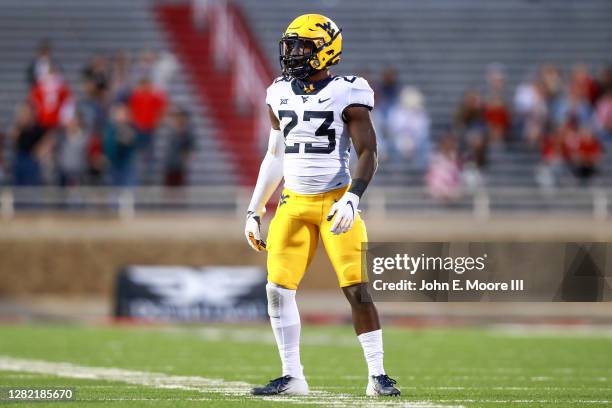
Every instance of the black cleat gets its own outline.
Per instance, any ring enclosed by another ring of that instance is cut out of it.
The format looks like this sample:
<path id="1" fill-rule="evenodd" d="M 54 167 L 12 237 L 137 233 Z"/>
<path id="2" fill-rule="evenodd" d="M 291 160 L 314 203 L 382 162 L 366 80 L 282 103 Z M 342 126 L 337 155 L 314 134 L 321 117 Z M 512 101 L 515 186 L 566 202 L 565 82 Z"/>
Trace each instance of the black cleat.
<path id="1" fill-rule="evenodd" d="M 368 384 L 366 390 L 366 396 L 400 396 L 400 390 L 395 387 L 396 381 L 385 374 L 382 375 L 369 377 Z"/>
<path id="2" fill-rule="evenodd" d="M 309 391 L 307 382 L 303 379 L 298 379 L 287 375 L 287 376 L 280 377 L 270 381 L 268 384 L 262 387 L 256 387 L 251 390 L 251 394 L 260 396 L 285 395 L 308 395 Z"/>

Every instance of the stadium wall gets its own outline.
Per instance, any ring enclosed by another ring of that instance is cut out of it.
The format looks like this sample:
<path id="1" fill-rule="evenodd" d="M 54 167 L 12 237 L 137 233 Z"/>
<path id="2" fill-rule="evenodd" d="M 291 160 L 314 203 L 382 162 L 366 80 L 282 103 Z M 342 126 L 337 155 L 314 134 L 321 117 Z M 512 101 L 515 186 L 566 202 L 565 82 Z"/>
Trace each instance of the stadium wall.
<path id="1" fill-rule="evenodd" d="M 48 217 L 39 218 L 22 217 L 0 224 L 0 296 L 13 296 L 37 294 L 84 295 L 109 296 L 112 292 L 116 274 L 123 266 L 132 264 L 205 266 L 210 265 L 257 265 L 265 267 L 265 255 L 252 252 L 244 241 L 242 220 L 224 217 L 184 216 L 145 216 L 131 220 Z M 566 217 L 561 224 L 558 217 L 538 216 L 536 224 L 533 217 L 498 217 L 485 222 L 477 222 L 468 216 L 449 216 L 367 219 L 370 241 L 405 241 L 424 242 L 462 240 L 481 241 L 612 241 L 612 222 L 572 216 Z M 326 257 L 320 248 L 302 284 L 302 290 L 332 289 L 336 287 L 336 278 Z"/>

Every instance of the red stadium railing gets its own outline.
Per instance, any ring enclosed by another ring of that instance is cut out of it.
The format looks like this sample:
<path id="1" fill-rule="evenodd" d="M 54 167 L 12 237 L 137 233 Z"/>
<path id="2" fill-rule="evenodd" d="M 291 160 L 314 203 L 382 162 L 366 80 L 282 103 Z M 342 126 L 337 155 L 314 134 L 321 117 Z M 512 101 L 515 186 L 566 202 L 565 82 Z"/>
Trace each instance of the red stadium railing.
<path id="1" fill-rule="evenodd" d="M 186 4 L 164 4 L 156 6 L 155 11 L 161 25 L 165 31 L 173 50 L 185 69 L 201 102 L 205 114 L 211 117 L 217 130 L 216 136 L 230 155 L 238 174 L 240 183 L 244 185 L 253 185 L 256 179 L 261 157 L 261 137 L 267 135 L 269 128 L 266 113 L 265 94 L 266 88 L 272 79 L 272 74 L 268 61 L 263 55 L 251 33 L 248 25 L 239 8 L 223 1 L 211 3 L 207 9 L 206 29 L 195 27 L 192 21 L 192 14 L 190 6 Z"/>
<path id="2" fill-rule="evenodd" d="M 265 101 L 266 89 L 271 81 L 271 76 L 264 60 L 253 41 L 252 35 L 248 32 L 245 24 L 238 10 L 223 0 L 209 5 L 208 12 L 215 62 L 217 69 L 224 69 L 228 67 L 232 77 L 234 102 L 238 110 L 253 109 L 257 123 L 255 128 L 259 138 L 266 137 L 269 129 L 269 123 Z M 244 106 L 247 100 L 250 106 Z"/>

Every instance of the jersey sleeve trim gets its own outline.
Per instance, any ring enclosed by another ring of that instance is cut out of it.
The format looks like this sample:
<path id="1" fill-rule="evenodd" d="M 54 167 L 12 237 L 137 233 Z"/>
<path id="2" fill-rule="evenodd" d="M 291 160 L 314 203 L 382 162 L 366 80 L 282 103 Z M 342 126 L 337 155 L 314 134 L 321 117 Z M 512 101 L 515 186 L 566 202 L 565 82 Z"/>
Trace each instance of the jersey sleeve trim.
<path id="1" fill-rule="evenodd" d="M 343 122 L 347 123 L 347 119 L 345 114 L 346 110 L 352 107 L 362 107 L 368 109 L 368 111 L 372 111 L 373 107 L 365 104 L 355 103 L 353 103 L 348 105 L 343 109 L 341 117 L 342 117 Z"/>

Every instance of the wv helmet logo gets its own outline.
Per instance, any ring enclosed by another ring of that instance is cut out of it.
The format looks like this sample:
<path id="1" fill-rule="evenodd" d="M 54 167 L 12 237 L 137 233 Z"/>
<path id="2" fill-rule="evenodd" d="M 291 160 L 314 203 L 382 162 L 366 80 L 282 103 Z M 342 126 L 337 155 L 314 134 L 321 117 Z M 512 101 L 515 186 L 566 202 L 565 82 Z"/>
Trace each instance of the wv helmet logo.
<path id="1" fill-rule="evenodd" d="M 285 195 L 281 193 L 279 205 L 279 207 L 287 203 L 287 200 L 290 196 L 287 194 Z"/>
<path id="2" fill-rule="evenodd" d="M 336 30 L 332 28 L 331 23 L 328 21 L 323 24 L 319 23 L 316 24 L 317 27 L 319 27 L 325 31 L 326 31 L 332 40 L 334 39 L 334 35 L 336 34 Z"/>

